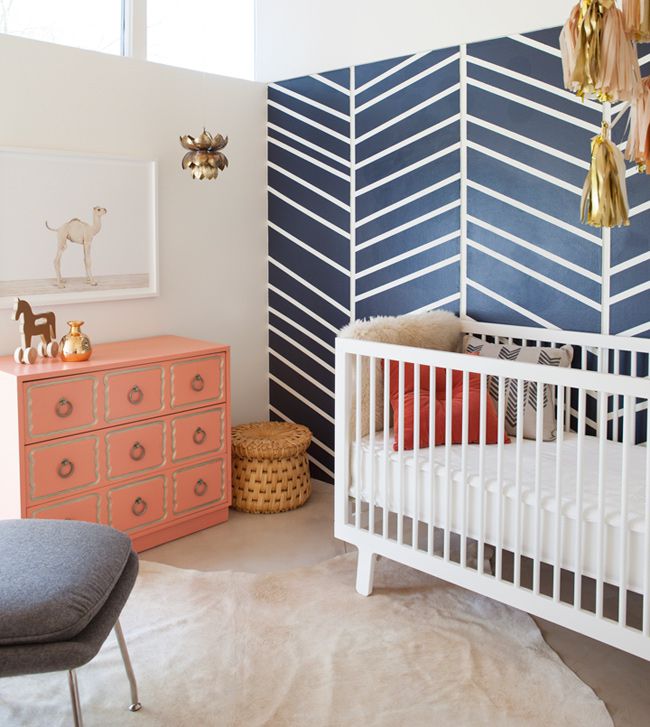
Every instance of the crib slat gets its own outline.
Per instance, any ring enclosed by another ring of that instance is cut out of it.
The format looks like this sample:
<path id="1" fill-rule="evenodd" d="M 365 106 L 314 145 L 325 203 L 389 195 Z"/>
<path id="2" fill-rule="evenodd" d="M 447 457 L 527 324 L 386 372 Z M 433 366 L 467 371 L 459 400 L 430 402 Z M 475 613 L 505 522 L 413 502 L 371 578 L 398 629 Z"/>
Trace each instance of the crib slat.
<path id="1" fill-rule="evenodd" d="M 376 361 L 375 357 L 369 357 L 369 443 L 370 461 L 369 474 L 370 479 L 369 488 L 370 492 L 369 507 L 369 519 L 368 526 L 370 534 L 374 534 L 375 530 L 375 448 L 376 386 Z"/>
<path id="2" fill-rule="evenodd" d="M 614 394 L 613 399 L 613 426 L 612 424 L 613 432 L 612 437 L 614 441 L 619 441 L 619 423 L 620 401 L 620 397 Z M 620 371 L 620 350 L 614 350 L 614 374 L 618 375 Z"/>
<path id="3" fill-rule="evenodd" d="M 416 364 L 414 374 L 414 396 L 413 429 L 414 433 L 413 440 L 413 453 L 412 460 L 413 464 L 414 486 L 415 490 L 413 500 L 412 534 L 411 535 L 413 549 L 418 550 L 418 531 L 420 496 L 419 488 L 420 484 L 419 451 L 420 445 L 420 409 L 421 405 L 420 394 L 420 366 Z"/>
<path id="4" fill-rule="evenodd" d="M 496 548 L 495 577 L 499 582 L 502 578 L 503 542 L 503 468 L 505 429 L 505 381 L 504 377 L 500 376 L 498 382 L 498 433 L 497 456 L 497 501 Z"/>
<path id="5" fill-rule="evenodd" d="M 462 408 L 462 432 L 461 455 L 462 510 L 461 533 L 461 548 L 460 561 L 463 568 L 467 566 L 467 549 L 468 539 L 467 535 L 469 511 L 469 484 L 467 480 L 467 460 L 468 440 L 469 418 L 469 372 L 464 370 L 462 374 L 462 385 L 463 389 Z"/>
<path id="6" fill-rule="evenodd" d="M 606 392 L 600 392 L 598 398 L 598 491 L 597 498 L 598 518 L 597 551 L 596 608 L 596 614 L 599 618 L 603 618 L 604 600 L 605 530 L 605 455 L 607 440 L 607 416 L 608 398 Z"/>
<path id="7" fill-rule="evenodd" d="M 404 361 L 399 361 L 398 368 L 398 429 L 399 433 L 398 440 L 398 469 L 399 473 L 398 490 L 397 534 L 397 539 L 400 545 L 403 544 L 404 526 L 404 498 L 405 494 L 404 441 L 405 409 L 404 392 L 405 394 L 405 366 Z"/>
<path id="8" fill-rule="evenodd" d="M 627 594 L 628 535 L 628 492 L 629 464 L 632 442 L 631 434 L 632 430 L 631 421 L 634 412 L 633 401 L 632 397 L 625 395 L 623 403 L 623 458 L 621 470 L 621 513 L 619 554 L 620 558 L 619 573 L 619 625 L 626 626 Z"/>
<path id="9" fill-rule="evenodd" d="M 535 458 L 534 483 L 535 493 L 534 535 L 535 539 L 534 550 L 533 590 L 538 595 L 540 591 L 541 553 L 541 531 L 542 525 L 541 516 L 541 461 L 543 434 L 543 415 L 544 393 L 544 384 L 538 381 L 536 384 L 537 390 L 536 427 Z"/>
<path id="10" fill-rule="evenodd" d="M 554 538 L 554 550 L 555 560 L 553 570 L 553 600 L 558 604 L 560 600 L 560 594 L 562 559 L 562 481 L 563 469 L 562 462 L 564 439 L 565 432 L 563 427 L 565 403 L 565 386 L 558 390 L 556 420 L 557 424 L 556 443 L 555 476 L 555 491 L 554 495 L 555 503 Z"/>
<path id="11" fill-rule="evenodd" d="M 480 424 L 479 447 L 479 514 L 478 551 L 478 562 L 477 567 L 480 574 L 484 574 L 485 534 L 485 463 L 486 433 L 487 397 L 487 377 L 484 373 L 480 373 Z"/>
<path id="12" fill-rule="evenodd" d="M 431 366 L 429 372 L 429 390 L 430 394 L 429 417 L 429 442 L 428 453 L 429 481 L 427 489 L 429 500 L 429 518 L 427 538 L 427 551 L 431 557 L 434 553 L 434 533 L 435 513 L 434 509 L 435 499 L 435 490 L 437 486 L 437 481 L 434 469 L 434 450 L 436 439 L 436 427 L 435 412 L 436 390 L 435 367 Z"/>
<path id="13" fill-rule="evenodd" d="M 383 475 L 382 479 L 383 485 L 382 531 L 382 537 L 387 540 L 388 534 L 389 492 L 388 484 L 389 474 L 390 423 L 390 360 L 384 357 L 383 366 L 383 376 L 384 380 L 383 393 Z"/>
<path id="14" fill-rule="evenodd" d="M 445 489 L 445 499 L 446 505 L 444 529 L 444 557 L 445 561 L 449 561 L 450 557 L 452 504 L 453 495 L 452 491 L 451 458 L 452 424 L 452 414 L 451 410 L 452 396 L 452 370 L 447 368 L 445 371 L 446 376 L 445 395 L 445 470 L 446 474 L 445 479 L 446 484 Z"/>
<path id="15" fill-rule="evenodd" d="M 522 534 L 521 530 L 522 488 L 522 449 L 523 441 L 524 381 L 521 379 L 517 379 L 517 414 L 516 437 L 516 454 L 515 477 L 516 494 L 515 509 L 515 523 L 514 525 L 515 537 L 514 585 L 519 588 L 521 584 L 521 540 Z"/>
<path id="16" fill-rule="evenodd" d="M 355 358 L 355 480 L 356 484 L 355 507 L 355 527 L 359 530 L 361 523 L 360 517 L 361 515 L 361 427 L 362 422 L 361 411 L 362 373 L 362 356 L 356 353 Z"/>
<path id="17" fill-rule="evenodd" d="M 578 411 L 576 465 L 576 489 L 575 493 L 576 509 L 574 550 L 575 557 L 574 568 L 574 608 L 580 609 L 582 602 L 582 562 L 583 504 L 584 443 L 585 429 L 586 390 L 581 387 L 578 391 Z"/>

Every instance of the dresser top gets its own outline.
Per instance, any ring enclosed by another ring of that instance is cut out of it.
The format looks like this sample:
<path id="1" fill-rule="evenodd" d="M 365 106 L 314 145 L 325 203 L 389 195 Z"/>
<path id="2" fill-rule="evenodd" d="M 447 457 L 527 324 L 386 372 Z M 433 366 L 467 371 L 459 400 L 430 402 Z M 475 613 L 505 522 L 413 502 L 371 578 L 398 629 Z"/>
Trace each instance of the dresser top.
<path id="1" fill-rule="evenodd" d="M 80 374 L 107 369 L 136 366 L 158 361 L 204 355 L 218 351 L 226 351 L 229 347 L 225 345 L 176 336 L 167 335 L 94 345 L 91 358 L 85 362 L 64 362 L 60 358 L 50 359 L 39 359 L 32 365 L 16 364 L 12 356 L 0 357 L 0 372 L 24 380 L 38 379 L 64 375 Z"/>

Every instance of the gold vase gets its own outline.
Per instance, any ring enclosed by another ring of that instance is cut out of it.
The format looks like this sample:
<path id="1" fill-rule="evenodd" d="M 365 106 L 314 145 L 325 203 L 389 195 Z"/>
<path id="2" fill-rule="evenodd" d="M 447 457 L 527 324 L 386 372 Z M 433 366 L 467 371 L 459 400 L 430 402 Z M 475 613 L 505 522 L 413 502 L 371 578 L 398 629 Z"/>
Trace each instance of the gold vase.
<path id="1" fill-rule="evenodd" d="M 67 321 L 70 328 L 69 332 L 61 339 L 60 346 L 60 356 L 63 361 L 70 362 L 75 362 L 86 361 L 91 357 L 92 351 L 92 347 L 89 337 L 80 330 L 85 321 Z"/>

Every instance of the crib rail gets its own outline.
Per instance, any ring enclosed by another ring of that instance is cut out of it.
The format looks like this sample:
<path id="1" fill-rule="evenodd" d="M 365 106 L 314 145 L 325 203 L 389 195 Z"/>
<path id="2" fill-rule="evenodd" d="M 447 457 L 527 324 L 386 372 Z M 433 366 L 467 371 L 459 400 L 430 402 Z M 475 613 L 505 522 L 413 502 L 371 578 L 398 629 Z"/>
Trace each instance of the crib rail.
<path id="1" fill-rule="evenodd" d="M 359 592 L 369 591 L 374 554 L 381 554 L 650 659 L 650 449 L 638 440 L 639 429 L 647 430 L 650 381 L 636 370 L 625 376 L 602 365 L 571 369 L 347 339 L 336 339 L 336 389 L 335 522 L 336 536 L 357 546 L 360 553 Z M 467 333 L 527 345 L 577 345 L 610 360 L 611 351 L 647 357 L 650 342 L 609 337 L 508 327 L 464 322 Z M 529 400 L 549 400 L 558 427 L 555 440 L 544 441 L 548 410 L 527 407 Z M 506 390 L 515 391 L 515 401 L 507 401 Z M 396 380 L 391 397 L 390 368 Z M 452 394 L 461 390 L 454 409 Z M 496 416 L 497 430 L 489 426 Z"/>

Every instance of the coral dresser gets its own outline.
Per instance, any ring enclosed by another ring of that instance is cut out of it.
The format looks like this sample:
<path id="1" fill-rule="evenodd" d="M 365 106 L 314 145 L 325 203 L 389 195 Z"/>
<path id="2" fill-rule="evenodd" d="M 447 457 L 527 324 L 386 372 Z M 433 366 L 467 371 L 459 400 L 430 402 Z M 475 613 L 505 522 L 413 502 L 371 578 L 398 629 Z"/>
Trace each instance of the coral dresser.
<path id="1" fill-rule="evenodd" d="M 95 346 L 91 360 L 78 364 L 46 359 L 33 365 L 17 365 L 11 357 L 0 358 L 0 518 L 78 519 L 108 524 L 129 534 L 137 550 L 143 550 L 226 520 L 231 497 L 230 461 L 229 347 L 173 336 L 164 336 Z"/>

